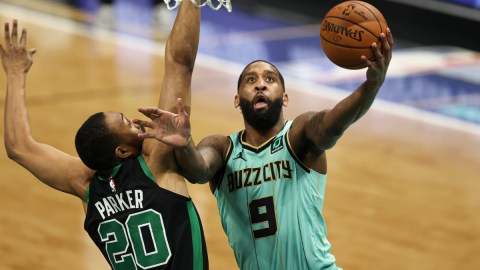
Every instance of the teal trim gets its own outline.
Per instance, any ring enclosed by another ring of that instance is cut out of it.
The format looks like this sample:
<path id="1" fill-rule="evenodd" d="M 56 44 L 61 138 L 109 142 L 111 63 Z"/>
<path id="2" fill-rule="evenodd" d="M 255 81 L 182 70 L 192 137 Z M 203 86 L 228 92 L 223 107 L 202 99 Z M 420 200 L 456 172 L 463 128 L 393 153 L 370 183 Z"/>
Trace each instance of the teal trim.
<path id="1" fill-rule="evenodd" d="M 154 183 L 155 181 L 155 180 L 152 174 L 145 161 L 143 156 L 141 155 L 137 158 L 143 171 L 146 176 L 150 178 Z"/>
<path id="2" fill-rule="evenodd" d="M 198 270 L 203 270 L 203 251 L 202 238 L 201 229 L 198 216 L 194 206 L 193 201 L 188 201 L 187 204 L 188 213 L 189 215 L 192 234 L 193 261 L 193 269 Z"/>

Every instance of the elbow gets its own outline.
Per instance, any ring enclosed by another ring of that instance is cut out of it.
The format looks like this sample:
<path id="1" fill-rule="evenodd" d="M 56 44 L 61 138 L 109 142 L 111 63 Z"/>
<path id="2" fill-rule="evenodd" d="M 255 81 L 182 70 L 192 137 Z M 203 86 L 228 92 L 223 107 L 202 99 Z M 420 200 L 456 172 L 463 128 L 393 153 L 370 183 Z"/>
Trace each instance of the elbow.
<path id="1" fill-rule="evenodd" d="M 174 50 L 167 50 L 165 57 L 166 62 L 166 66 L 170 66 L 174 65 L 176 66 L 180 66 L 191 72 L 193 72 L 194 67 L 196 58 L 196 49 L 192 48 L 183 48 L 181 51 L 180 49 Z"/>
<path id="2" fill-rule="evenodd" d="M 30 154 L 29 153 L 31 149 L 28 144 L 29 141 L 23 142 L 21 140 L 13 138 L 9 138 L 9 136 L 6 136 L 4 144 L 8 158 L 18 163 L 26 156 Z"/>
<path id="3" fill-rule="evenodd" d="M 195 59 L 191 59 L 187 57 L 184 57 L 180 56 L 178 57 L 172 57 L 169 62 L 172 63 L 169 65 L 167 61 L 167 65 L 171 66 L 174 65 L 180 67 L 188 73 L 193 73 L 195 63 Z"/>
<path id="4" fill-rule="evenodd" d="M 7 149 L 6 154 L 7 152 L 7 156 L 10 160 L 14 160 L 14 161 L 18 158 L 16 158 L 17 156 L 15 152 Z"/>
<path id="5" fill-rule="evenodd" d="M 20 151 L 14 146 L 16 145 L 11 143 L 5 142 L 5 146 L 7 157 L 11 160 L 16 161 L 17 163 L 21 156 L 21 151 Z"/>

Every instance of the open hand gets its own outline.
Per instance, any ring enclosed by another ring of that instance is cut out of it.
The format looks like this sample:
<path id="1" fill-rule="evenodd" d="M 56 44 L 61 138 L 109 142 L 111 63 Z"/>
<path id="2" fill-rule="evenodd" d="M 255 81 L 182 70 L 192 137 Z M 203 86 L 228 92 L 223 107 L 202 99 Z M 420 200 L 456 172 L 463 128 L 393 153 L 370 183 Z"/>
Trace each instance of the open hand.
<path id="1" fill-rule="evenodd" d="M 153 121 L 145 121 L 137 119 L 132 119 L 135 124 L 150 128 L 149 132 L 141 133 L 138 136 L 143 139 L 146 138 L 154 138 L 164 143 L 177 147 L 185 147 L 191 139 L 191 128 L 188 114 L 185 111 L 181 98 L 178 98 L 176 104 L 178 114 L 170 113 L 172 112 L 162 110 L 156 107 L 144 107 L 137 109 L 140 112 L 152 120 Z"/>
<path id="2" fill-rule="evenodd" d="M 9 23 L 5 23 L 4 28 L 4 35 L 5 43 L 4 45 L 0 44 L 0 54 L 2 62 L 3 68 L 6 74 L 17 72 L 26 73 L 28 72 L 33 62 L 33 54 L 37 51 L 34 49 L 26 50 L 27 30 L 23 28 L 21 35 L 20 40 L 18 40 L 18 26 L 17 20 L 13 20 L 13 27 L 11 35 Z"/>

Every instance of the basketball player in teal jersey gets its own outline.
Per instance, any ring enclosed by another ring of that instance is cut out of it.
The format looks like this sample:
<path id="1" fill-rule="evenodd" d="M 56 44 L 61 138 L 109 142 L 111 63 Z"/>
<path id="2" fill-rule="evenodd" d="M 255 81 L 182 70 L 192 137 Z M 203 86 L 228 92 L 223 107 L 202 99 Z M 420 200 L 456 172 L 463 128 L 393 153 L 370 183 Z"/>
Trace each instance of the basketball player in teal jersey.
<path id="1" fill-rule="evenodd" d="M 9 157 L 24 167 L 44 183 L 58 190 L 80 197 L 86 212 L 84 227 L 113 269 L 208 269 L 208 260 L 203 231 L 198 214 L 188 193 L 185 180 L 178 171 L 173 148 L 152 139 L 140 140 L 137 135 L 142 130 L 118 112 L 101 112 L 90 117 L 78 131 L 75 142 L 80 158 L 69 155 L 49 145 L 37 142 L 31 135 L 25 98 L 25 83 L 35 50 L 26 51 L 27 32 L 23 30 L 19 38 L 16 20 L 10 36 L 9 23 L 5 24 L 5 45 L 0 47 L 2 63 L 7 76 L 7 93 L 5 109 L 5 146 Z M 162 91 L 158 106 L 164 110 L 175 109 L 174 103 L 177 97 L 185 98 L 189 112 L 191 79 L 198 47 L 200 26 L 200 10 L 189 1 L 183 1 L 166 45 L 165 58 L 165 73 L 162 84 Z"/>
<path id="2" fill-rule="evenodd" d="M 215 135 L 203 139 L 196 148 L 192 141 L 188 115 L 183 108 L 181 99 L 177 100 L 177 115 L 155 108 L 139 108 L 141 112 L 153 121 L 149 122 L 135 119 L 134 123 L 141 124 L 154 129 L 138 136 L 144 138 L 156 138 L 161 141 L 175 146 L 177 159 L 191 182 L 204 183 L 209 181 L 211 189 L 216 198 L 223 227 L 241 269 L 337 269 L 334 256 L 330 254 L 331 246 L 326 237 L 326 226 L 322 213 L 327 173 L 326 150 L 332 148 L 348 127 L 366 113 L 384 81 L 392 54 L 393 38 L 388 28 L 385 34 L 381 35 L 383 53 L 372 43 L 372 49 L 376 57 L 374 62 L 362 57 L 367 66 L 366 81 L 351 94 L 331 109 L 301 114 L 292 121 L 285 121 L 282 110 L 289 102 L 282 75 L 275 66 L 265 61 L 254 61 L 244 69 L 238 80 L 238 92 L 235 98 L 235 107 L 240 107 L 244 118 L 245 130 L 229 136 Z"/>

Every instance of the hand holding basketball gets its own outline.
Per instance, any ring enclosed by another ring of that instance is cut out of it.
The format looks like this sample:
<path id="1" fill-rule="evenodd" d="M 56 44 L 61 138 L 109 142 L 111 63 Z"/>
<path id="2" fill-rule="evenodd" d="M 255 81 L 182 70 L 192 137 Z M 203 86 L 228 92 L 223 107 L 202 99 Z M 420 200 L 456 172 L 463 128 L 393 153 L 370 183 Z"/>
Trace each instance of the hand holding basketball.
<path id="1" fill-rule="evenodd" d="M 368 67 L 367 74 L 367 82 L 374 88 L 380 87 L 383 83 L 385 79 L 387 71 L 392 55 L 393 37 L 389 28 L 387 28 L 386 33 L 381 33 L 380 37 L 383 50 L 383 52 L 381 52 L 379 47 L 375 42 L 372 46 L 372 50 L 374 55 L 374 61 L 369 60 L 365 55 L 361 57 L 364 64 Z"/>
<path id="2" fill-rule="evenodd" d="M 375 61 L 376 57 L 371 45 L 375 42 L 381 54 L 383 51 L 380 33 L 386 33 L 387 24 L 385 19 L 378 9 L 368 3 L 360 1 L 346 1 L 335 6 L 327 13 L 322 22 L 320 33 L 320 37 L 322 47 L 326 55 L 334 64 L 347 69 L 359 69 L 367 67 L 367 63 L 360 58 L 364 55 L 370 61 Z"/>

